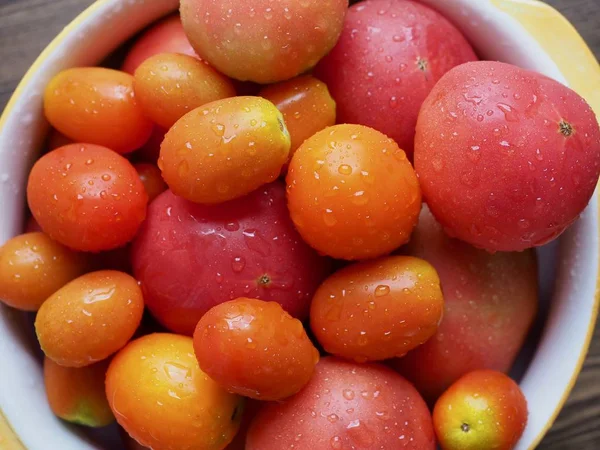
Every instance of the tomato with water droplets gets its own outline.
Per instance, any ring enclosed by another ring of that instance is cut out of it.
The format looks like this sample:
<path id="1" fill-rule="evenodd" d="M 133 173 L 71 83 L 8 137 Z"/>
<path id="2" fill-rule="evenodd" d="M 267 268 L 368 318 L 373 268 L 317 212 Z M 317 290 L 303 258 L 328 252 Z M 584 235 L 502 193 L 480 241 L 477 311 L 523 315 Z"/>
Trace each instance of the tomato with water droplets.
<path id="1" fill-rule="evenodd" d="M 89 144 L 71 144 L 55 150 L 45 155 L 36 162 L 30 173 L 27 188 L 27 199 L 33 215 L 41 227 L 50 237 L 67 246 L 77 250 L 97 252 L 121 247 L 133 238 L 145 216 L 148 197 L 136 170 L 126 159 L 107 148 Z"/>
<path id="2" fill-rule="evenodd" d="M 314 296 L 310 313 L 311 327 L 317 339 L 328 353 L 361 362 L 383 360 L 401 356 L 422 344 L 434 335 L 442 318 L 444 302 L 438 275 L 434 268 L 424 260 L 408 256 L 390 256 L 348 266 L 335 273 L 322 284 Z"/>
<path id="3" fill-rule="evenodd" d="M 326 356 L 317 364 L 314 375 L 306 387 L 297 394 L 281 402 L 267 403 L 258 413 L 249 430 L 245 450 L 285 449 L 306 450 L 380 449 L 435 450 L 435 438 L 431 416 L 425 403 L 415 388 L 402 377 L 383 365 L 375 364 L 358 364 Z"/>
<path id="4" fill-rule="evenodd" d="M 259 400 L 274 401 L 281 400 L 295 394 L 310 380 L 319 357 L 319 353 L 308 337 L 301 322 L 284 311 L 278 303 L 246 298 L 241 298 L 214 306 L 199 321 L 194 334 L 194 349 L 201 369 L 214 380 L 229 391 Z"/>
<path id="5" fill-rule="evenodd" d="M 416 175 L 404 152 L 389 138 L 376 130 L 360 125 L 337 125 L 325 129 L 305 141 L 292 158 L 287 176 L 288 204 L 292 219 L 305 241 L 320 252 L 339 259 L 357 260 L 381 256 L 390 252 L 407 242 L 417 221 L 421 205 L 421 194 Z"/>

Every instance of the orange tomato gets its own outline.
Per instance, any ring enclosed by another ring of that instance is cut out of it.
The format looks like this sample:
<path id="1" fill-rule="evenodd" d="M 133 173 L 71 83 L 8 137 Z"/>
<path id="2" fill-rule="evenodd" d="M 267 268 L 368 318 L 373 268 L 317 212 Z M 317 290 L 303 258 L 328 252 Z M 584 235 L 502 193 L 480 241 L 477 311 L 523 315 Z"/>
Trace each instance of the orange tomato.
<path id="1" fill-rule="evenodd" d="M 150 202 L 168 188 L 161 175 L 160 169 L 153 164 L 145 163 L 139 163 L 134 165 L 134 166 L 147 193 L 149 202 Z"/>
<path id="2" fill-rule="evenodd" d="M 82 276 L 72 281 L 49 297 L 39 310 L 35 322 L 35 328 L 40 345 L 46 356 L 62 366 L 73 367 L 83 367 L 106 358 L 120 349 L 131 339 L 141 321 L 144 307 L 141 290 L 135 279 L 125 273 L 114 271 L 97 271 Z"/>
<path id="3" fill-rule="evenodd" d="M 45 155 L 36 162 L 30 173 L 27 189 L 28 203 L 33 215 L 43 230 L 54 239 L 71 248 L 83 251 L 101 251 L 121 247 L 134 237 L 146 213 L 147 195 L 136 171 L 129 161 L 107 148 L 88 144 L 71 144 L 55 150 Z"/>
<path id="4" fill-rule="evenodd" d="M 60 366 L 47 357 L 44 361 L 44 383 L 49 404 L 54 414 L 64 420 L 81 425 L 92 427 L 104 427 L 115 420 L 107 400 L 105 390 L 105 377 L 108 366 L 107 361 L 80 368 L 73 368 Z"/>
<path id="5" fill-rule="evenodd" d="M 230 443 L 238 430 L 243 410 L 243 399 L 226 391 L 201 371 L 195 358 L 191 338 L 172 334 L 151 334 L 131 342 L 114 357 L 108 369 L 106 380 L 106 391 L 109 403 L 119 424 L 141 445 L 158 450 L 222 450 Z"/>
<path id="6" fill-rule="evenodd" d="M 316 364 L 319 360 L 319 354 L 308 337 L 300 321 L 291 317 L 278 303 L 246 298 L 241 298 L 212 307 L 200 320 L 194 334 L 194 349 L 201 369 L 214 380 L 229 391 L 255 399 L 266 400 L 281 400 L 296 393 L 310 380 Z"/>
<path id="7" fill-rule="evenodd" d="M 434 335 L 442 318 L 444 303 L 438 275 L 434 268 L 424 260 L 408 256 L 390 256 L 345 267 L 327 279 L 316 292 L 311 307 L 311 327 L 317 339 L 327 352 L 360 362 L 383 360 L 404 355 L 410 350 L 422 344 Z"/>
<path id="8" fill-rule="evenodd" d="M 421 207 L 421 194 L 416 175 L 404 152 L 390 139 L 378 131 L 359 125 L 336 125 L 322 131 L 305 141 L 292 158 L 287 176 L 288 194 L 288 206 L 293 220 L 299 232 L 307 243 L 322 253 L 341 259 L 353 260 L 377 257 L 388 253 L 407 242 L 416 224 Z"/>
<path id="9" fill-rule="evenodd" d="M 149 138 L 154 124 L 144 114 L 134 94 L 132 76 L 124 72 L 98 67 L 68 69 L 57 74 L 47 86 L 44 95 L 44 109 L 46 117 L 53 127 L 70 139 L 77 142 L 83 142 L 105 146 L 119 153 L 130 152 L 142 146 Z"/>
<path id="10" fill-rule="evenodd" d="M 325 128 L 334 125 L 336 120 L 336 104 L 331 96 L 325 83 L 311 76 L 306 75 L 266 87 L 259 94 L 273 103 L 283 115 L 291 138 L 291 144 L 290 157 L 304 141 Z"/>
<path id="11" fill-rule="evenodd" d="M 207 103 L 236 95 L 234 87 L 230 80 L 196 58 L 186 55 L 171 53 L 162 53 L 151 57 L 142 63 L 135 72 L 134 79 L 134 86 L 135 94 L 146 115 L 163 128 L 169 128 L 184 115 L 190 111 Z"/>
<path id="12" fill-rule="evenodd" d="M 167 133 L 161 147 L 159 162 L 163 177 L 173 192 L 177 195 L 197 203 L 210 204 L 219 203 L 243 196 L 263 185 L 275 180 L 279 176 L 282 167 L 289 157 L 290 137 L 281 114 L 271 102 L 259 97 L 234 97 L 213 102 L 192 111 L 181 118 Z"/>
<path id="13" fill-rule="evenodd" d="M 37 311 L 46 299 L 65 284 L 83 274 L 86 270 L 87 265 L 86 258 L 81 254 L 73 251 L 54 241 L 42 232 L 31 232 L 13 238 L 6 242 L 0 249 L 0 300 L 11 307 L 27 311 Z"/>

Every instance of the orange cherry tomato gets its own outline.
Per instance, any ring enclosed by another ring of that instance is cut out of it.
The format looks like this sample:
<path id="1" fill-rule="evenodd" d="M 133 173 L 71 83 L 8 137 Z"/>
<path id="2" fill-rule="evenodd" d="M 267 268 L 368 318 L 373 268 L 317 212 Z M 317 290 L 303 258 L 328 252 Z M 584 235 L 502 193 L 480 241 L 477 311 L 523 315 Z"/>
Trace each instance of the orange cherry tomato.
<path id="1" fill-rule="evenodd" d="M 319 354 L 308 337 L 300 321 L 291 317 L 278 303 L 246 298 L 241 298 L 212 307 L 200 320 L 194 334 L 194 349 L 201 368 L 214 380 L 229 391 L 255 399 L 266 400 L 281 400 L 296 393 L 310 380 L 315 366 L 319 360 Z"/>
<path id="2" fill-rule="evenodd" d="M 109 403 L 119 424 L 142 446 L 160 450 L 223 450 L 233 439 L 239 427 L 243 409 L 244 399 L 228 392 L 202 372 L 195 357 L 191 338 L 172 334 L 151 334 L 131 342 L 114 357 L 108 369 L 106 380 L 106 391 Z"/>
<path id="3" fill-rule="evenodd" d="M 161 175 L 160 169 L 153 164 L 145 163 L 140 163 L 133 165 L 138 173 L 141 180 L 148 195 L 148 198 L 150 202 L 168 188 Z"/>
<path id="4" fill-rule="evenodd" d="M 290 157 L 304 141 L 325 128 L 334 125 L 336 120 L 336 104 L 331 96 L 325 83 L 309 75 L 299 77 L 266 87 L 259 94 L 276 105 L 282 114 L 291 137 L 291 144 Z"/>
<path id="5" fill-rule="evenodd" d="M 289 159 L 290 137 L 281 114 L 271 102 L 259 97 L 234 97 L 210 103 L 194 110 L 182 117 L 168 132 L 161 146 L 161 152 L 158 164 L 163 176 L 173 193 L 194 202 L 206 204 L 220 203 L 243 196 L 278 178 L 283 164 Z"/>
<path id="6" fill-rule="evenodd" d="M 105 388 L 105 377 L 108 366 L 108 361 L 104 361 L 81 368 L 75 368 L 60 366 L 47 357 L 44 361 L 44 383 L 49 404 L 54 414 L 64 420 L 81 425 L 92 427 L 103 427 L 113 422 L 114 418 L 106 397 Z"/>
<path id="7" fill-rule="evenodd" d="M 193 57 L 185 55 L 172 53 L 162 53 L 151 57 L 142 63 L 135 72 L 134 79 L 134 86 L 135 94 L 146 115 L 163 128 L 169 128 L 184 115 L 190 111 L 207 103 L 236 95 L 234 87 L 230 80 L 203 62 Z"/>
<path id="8" fill-rule="evenodd" d="M 75 252 L 56 242 L 42 232 L 31 232 L 13 238 L 6 242 L 0 249 L 0 300 L 11 307 L 28 311 L 37 311 L 44 301 L 51 295 L 70 281 L 81 275 L 86 271 L 87 265 L 86 259 L 82 254 Z"/>
<path id="9" fill-rule="evenodd" d="M 341 259 L 353 260 L 377 257 L 388 253 L 407 242 L 417 222 L 421 206 L 421 194 L 416 175 L 404 152 L 393 141 L 374 129 L 359 125 L 336 125 L 322 131 L 305 141 L 292 158 L 287 176 L 288 194 L 288 206 L 293 220 L 299 232 L 307 243 L 324 254 Z"/>
<path id="10" fill-rule="evenodd" d="M 132 337 L 141 321 L 144 305 L 141 290 L 134 278 L 124 273 L 115 271 L 97 271 L 82 276 L 72 281 L 49 297 L 39 310 L 36 317 L 35 326 L 38 339 L 46 356 L 62 366 L 73 367 L 82 367 L 103 360 L 123 347 Z"/>
<path id="11" fill-rule="evenodd" d="M 408 256 L 390 256 L 345 267 L 327 279 L 316 292 L 311 307 L 311 327 L 317 339 L 327 352 L 332 354 L 361 362 L 383 360 L 404 355 L 410 350 L 422 344 L 434 335 L 442 318 L 444 303 L 438 275 L 433 266 L 421 259 Z"/>
<path id="12" fill-rule="evenodd" d="M 52 79 L 46 88 L 44 95 L 44 111 L 49 122 L 60 132 L 74 141 L 105 146 L 119 153 L 130 152 L 142 146 L 149 138 L 154 124 L 144 114 L 134 94 L 132 76 L 124 72 L 98 67 L 68 69 L 61 72 Z"/>
<path id="13" fill-rule="evenodd" d="M 134 167 L 126 159 L 107 148 L 89 144 L 71 144 L 55 150 L 45 155 L 36 162 L 30 173 L 27 189 L 28 203 L 33 215 L 44 231 L 54 239 L 71 248 L 83 251 L 97 251 L 108 250 L 122 246 L 134 237 L 146 213 L 147 195 L 143 185 Z"/>

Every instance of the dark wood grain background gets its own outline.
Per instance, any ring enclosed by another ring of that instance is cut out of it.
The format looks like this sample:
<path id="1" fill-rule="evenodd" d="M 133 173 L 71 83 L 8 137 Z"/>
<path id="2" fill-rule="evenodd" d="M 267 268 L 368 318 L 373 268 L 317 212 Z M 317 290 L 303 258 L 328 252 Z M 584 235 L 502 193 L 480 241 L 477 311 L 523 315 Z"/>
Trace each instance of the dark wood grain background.
<path id="1" fill-rule="evenodd" d="M 0 0 L 0 111 L 4 107 L 16 85 L 26 70 L 51 39 L 73 18 L 94 0 Z M 552 450 L 561 449 L 600 450 L 600 326 L 597 326 L 593 342 L 582 373 L 566 405 L 552 429 L 538 448 Z M 597 58 L 600 54 L 600 0 L 548 0 L 549 3 L 561 11 L 577 28 L 593 50 Z M 551 372 L 547 376 L 552 377 Z"/>

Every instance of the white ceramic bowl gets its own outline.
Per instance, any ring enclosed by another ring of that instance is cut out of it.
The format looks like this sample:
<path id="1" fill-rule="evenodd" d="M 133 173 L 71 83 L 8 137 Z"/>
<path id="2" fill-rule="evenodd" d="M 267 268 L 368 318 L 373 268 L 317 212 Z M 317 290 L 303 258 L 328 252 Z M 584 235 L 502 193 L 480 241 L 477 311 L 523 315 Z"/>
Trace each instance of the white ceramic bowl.
<path id="1" fill-rule="evenodd" d="M 598 308 L 598 199 L 595 195 L 581 219 L 555 243 L 540 250 L 541 303 L 544 314 L 543 331 L 538 343 L 530 342 L 531 352 L 515 371 L 522 374 L 520 384 L 528 400 L 530 413 L 527 427 L 517 449 L 534 448 L 550 427 L 567 397 L 580 370 L 590 342 Z M 126 40 L 147 25 L 177 8 L 178 0 L 99 0 L 70 24 L 43 52 L 19 85 L 0 120 L 0 243 L 21 232 L 25 203 L 25 187 L 28 170 L 42 143 L 48 127 L 42 113 L 42 94 L 44 87 L 56 73 L 69 67 L 95 65 Z M 541 72 L 570 86 L 586 98 L 596 111 L 600 111 L 600 69 L 596 60 L 572 26 L 558 13 L 546 5 L 533 0 L 421 0 L 441 11 L 463 30 L 483 58 L 500 60 Z M 0 449 L 60 450 L 81 450 L 102 448 L 96 441 L 67 426 L 53 416 L 46 402 L 40 365 L 31 336 L 21 313 L 0 307 Z"/>

